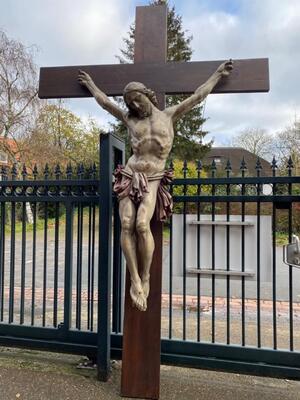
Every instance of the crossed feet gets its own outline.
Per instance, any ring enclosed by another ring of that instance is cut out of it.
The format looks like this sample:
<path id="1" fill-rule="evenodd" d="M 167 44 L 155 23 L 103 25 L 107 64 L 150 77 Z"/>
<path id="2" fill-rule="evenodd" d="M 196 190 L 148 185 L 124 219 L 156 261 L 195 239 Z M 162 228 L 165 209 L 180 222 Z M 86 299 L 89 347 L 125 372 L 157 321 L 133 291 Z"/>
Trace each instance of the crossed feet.
<path id="1" fill-rule="evenodd" d="M 149 295 L 150 287 L 150 277 L 149 275 L 142 277 L 142 281 L 140 278 L 137 280 L 131 280 L 130 294 L 132 301 L 134 307 L 141 311 L 146 311 L 147 309 L 147 299 Z"/>

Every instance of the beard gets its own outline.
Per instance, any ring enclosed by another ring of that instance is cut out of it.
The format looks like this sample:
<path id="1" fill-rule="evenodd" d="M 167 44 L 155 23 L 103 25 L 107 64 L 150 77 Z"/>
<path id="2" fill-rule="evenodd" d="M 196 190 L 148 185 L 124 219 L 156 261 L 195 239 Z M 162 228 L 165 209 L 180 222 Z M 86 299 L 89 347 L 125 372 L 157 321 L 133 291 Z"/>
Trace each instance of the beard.
<path id="1" fill-rule="evenodd" d="M 149 117 L 151 115 L 151 111 L 149 110 L 139 110 L 138 113 L 139 117 L 143 119 Z"/>
<path id="2" fill-rule="evenodd" d="M 149 110 L 145 109 L 138 109 L 138 110 L 129 106 L 128 107 L 129 111 L 129 115 L 136 118 L 140 119 L 144 119 L 148 117 L 152 114 L 152 111 L 150 107 Z"/>

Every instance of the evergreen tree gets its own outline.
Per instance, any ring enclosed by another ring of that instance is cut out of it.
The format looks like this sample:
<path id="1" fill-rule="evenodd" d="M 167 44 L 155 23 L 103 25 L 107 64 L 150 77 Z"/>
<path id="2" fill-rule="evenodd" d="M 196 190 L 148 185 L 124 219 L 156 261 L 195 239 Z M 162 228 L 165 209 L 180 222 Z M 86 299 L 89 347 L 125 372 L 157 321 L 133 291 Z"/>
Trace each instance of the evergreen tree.
<path id="1" fill-rule="evenodd" d="M 185 116 L 178 121 L 174 127 L 175 133 L 174 142 L 171 157 L 190 160 L 201 159 L 206 152 L 211 148 L 212 141 L 203 145 L 202 141 L 207 132 L 202 131 L 202 126 L 205 121 L 203 117 L 203 104 L 200 104 Z M 182 17 L 176 14 L 175 7 L 168 7 L 168 13 L 167 30 L 168 38 L 167 61 L 186 62 L 191 60 L 192 50 L 190 44 L 193 36 L 187 36 L 187 32 L 182 29 Z M 131 63 L 134 59 L 134 47 L 135 25 L 133 24 L 129 27 L 128 37 L 123 39 L 125 45 L 124 49 L 120 49 L 122 55 L 117 57 L 121 63 Z M 126 145 L 127 157 L 130 153 L 130 148 L 128 135 L 125 126 L 120 122 L 115 124 L 111 124 L 114 131 L 125 139 Z M 171 96 L 166 96 L 166 106 L 169 107 L 175 105 L 184 100 L 188 96 L 182 95 L 175 95 Z M 164 3 L 166 1 L 156 0 L 149 3 L 153 6 Z"/>

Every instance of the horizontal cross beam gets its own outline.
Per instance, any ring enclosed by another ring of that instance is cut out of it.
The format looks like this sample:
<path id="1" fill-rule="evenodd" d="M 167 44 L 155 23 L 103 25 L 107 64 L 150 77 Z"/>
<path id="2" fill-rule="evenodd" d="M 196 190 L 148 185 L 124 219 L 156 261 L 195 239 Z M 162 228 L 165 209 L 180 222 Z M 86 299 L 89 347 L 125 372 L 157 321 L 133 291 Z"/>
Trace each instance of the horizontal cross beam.
<path id="1" fill-rule="evenodd" d="M 86 66 L 58 67 L 53 67 L 41 68 L 40 77 L 39 98 L 66 98 L 89 97 L 92 95 L 77 82 L 78 69 L 81 69 L 90 74 L 98 87 L 109 96 L 113 96 L 122 95 L 125 85 L 131 81 L 138 81 L 143 83 L 148 87 L 161 93 L 170 94 L 193 93 L 197 87 L 204 83 L 223 61 L 204 61 L 200 62 L 185 62 L 126 64 Z M 259 59 L 234 60 L 234 68 L 232 73 L 229 78 L 222 81 L 214 88 L 213 93 L 234 93 L 257 92 L 265 92 L 269 91 L 269 76 L 268 59 L 263 58 Z"/>

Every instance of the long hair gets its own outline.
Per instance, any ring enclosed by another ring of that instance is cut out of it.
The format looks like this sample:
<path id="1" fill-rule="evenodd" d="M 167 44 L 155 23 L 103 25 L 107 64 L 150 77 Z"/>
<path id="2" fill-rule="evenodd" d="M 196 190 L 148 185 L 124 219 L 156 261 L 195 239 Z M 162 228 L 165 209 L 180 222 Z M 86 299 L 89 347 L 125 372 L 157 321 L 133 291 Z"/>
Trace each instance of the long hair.
<path id="1" fill-rule="evenodd" d="M 143 84 L 139 82 L 129 82 L 124 89 L 123 94 L 124 100 L 129 110 L 129 116 L 133 116 L 137 117 L 138 113 L 134 110 L 131 109 L 127 101 L 126 100 L 126 95 L 131 92 L 135 91 L 145 95 L 151 102 L 155 107 L 158 107 L 158 102 L 156 97 L 155 92 L 148 88 Z"/>

